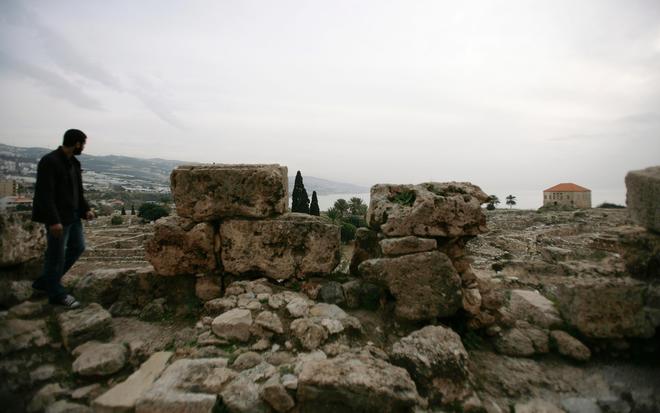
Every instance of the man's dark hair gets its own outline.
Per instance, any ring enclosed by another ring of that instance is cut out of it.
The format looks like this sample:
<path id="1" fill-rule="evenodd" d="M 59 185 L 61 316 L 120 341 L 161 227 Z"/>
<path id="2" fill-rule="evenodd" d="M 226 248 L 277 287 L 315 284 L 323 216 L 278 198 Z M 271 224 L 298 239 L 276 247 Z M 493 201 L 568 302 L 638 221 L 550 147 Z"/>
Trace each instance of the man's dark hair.
<path id="1" fill-rule="evenodd" d="M 86 143 L 87 136 L 81 131 L 77 129 L 70 129 L 65 132 L 63 139 L 63 146 L 69 147 L 73 147 L 77 143 Z"/>

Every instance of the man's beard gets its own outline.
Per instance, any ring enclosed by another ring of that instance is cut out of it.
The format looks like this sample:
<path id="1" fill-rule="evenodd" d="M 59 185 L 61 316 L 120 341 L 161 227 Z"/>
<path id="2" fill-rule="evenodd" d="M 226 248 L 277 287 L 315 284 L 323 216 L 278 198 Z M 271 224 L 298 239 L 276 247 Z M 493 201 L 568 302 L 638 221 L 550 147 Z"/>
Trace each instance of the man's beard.
<path id="1" fill-rule="evenodd" d="M 82 152 L 82 148 L 75 148 L 73 152 L 74 155 L 80 155 Z"/>

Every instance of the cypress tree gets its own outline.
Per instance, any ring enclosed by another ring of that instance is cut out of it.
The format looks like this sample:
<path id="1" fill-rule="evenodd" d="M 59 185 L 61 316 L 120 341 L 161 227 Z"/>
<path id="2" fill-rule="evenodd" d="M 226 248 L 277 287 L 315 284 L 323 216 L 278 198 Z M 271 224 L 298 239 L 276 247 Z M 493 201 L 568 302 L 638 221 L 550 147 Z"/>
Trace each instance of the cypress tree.
<path id="1" fill-rule="evenodd" d="M 309 198 L 307 193 L 304 187 L 302 175 L 299 170 L 297 172 L 292 193 L 292 212 L 298 212 L 305 213 L 309 214 Z"/>
<path id="2" fill-rule="evenodd" d="M 317 195 L 316 191 L 313 191 L 312 196 L 312 198 L 309 210 L 310 215 L 319 216 L 320 216 L 320 211 L 318 203 Z"/>

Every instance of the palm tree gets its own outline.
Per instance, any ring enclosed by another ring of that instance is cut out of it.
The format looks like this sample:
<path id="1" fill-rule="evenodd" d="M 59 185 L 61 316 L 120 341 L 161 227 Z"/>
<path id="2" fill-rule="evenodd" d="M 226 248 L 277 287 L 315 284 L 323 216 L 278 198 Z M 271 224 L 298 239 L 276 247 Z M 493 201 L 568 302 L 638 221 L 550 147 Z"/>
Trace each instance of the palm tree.
<path id="1" fill-rule="evenodd" d="M 341 216 L 340 212 L 334 207 L 332 207 L 328 209 L 326 213 L 328 217 L 332 222 L 336 222 Z"/>
<path id="2" fill-rule="evenodd" d="M 348 202 L 344 199 L 338 199 L 334 204 L 334 209 L 336 209 L 339 214 L 339 218 L 343 218 L 349 210 L 349 206 Z"/>
<path id="3" fill-rule="evenodd" d="M 495 195 L 490 195 L 487 200 L 487 209 L 489 210 L 493 210 L 497 207 L 495 206 L 501 203 L 500 202 L 499 198 Z"/>
<path id="4" fill-rule="evenodd" d="M 507 204 L 510 208 L 515 205 L 516 205 L 516 197 L 512 195 L 508 195 L 506 198 L 506 206 Z"/>
<path id="5" fill-rule="evenodd" d="M 357 197 L 353 197 L 351 198 L 350 198 L 348 207 L 351 215 L 358 215 L 362 216 L 366 215 L 367 209 L 367 205 L 365 204 L 364 203 L 362 199 Z"/>

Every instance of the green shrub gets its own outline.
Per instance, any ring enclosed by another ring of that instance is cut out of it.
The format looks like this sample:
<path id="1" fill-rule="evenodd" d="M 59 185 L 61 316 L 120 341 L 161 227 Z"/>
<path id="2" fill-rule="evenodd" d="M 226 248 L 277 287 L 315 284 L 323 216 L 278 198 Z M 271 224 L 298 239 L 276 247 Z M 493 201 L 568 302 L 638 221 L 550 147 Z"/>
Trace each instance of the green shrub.
<path id="1" fill-rule="evenodd" d="M 343 222 L 341 226 L 341 240 L 345 243 L 351 240 L 355 239 L 356 227 L 356 226 L 352 224 L 347 222 Z"/>
<path id="2" fill-rule="evenodd" d="M 360 228 L 367 227 L 367 225 L 366 221 L 364 217 L 359 215 L 351 215 L 347 218 L 347 222 L 353 225 L 357 228 Z"/>
<path id="3" fill-rule="evenodd" d="M 110 224 L 113 225 L 119 225 L 123 224 L 123 219 L 121 215 L 113 215 L 110 221 Z"/>
<path id="4" fill-rule="evenodd" d="M 625 207 L 625 206 L 617 204 L 606 202 L 604 202 L 597 206 L 597 208 L 601 208 L 620 209 L 624 209 Z"/>
<path id="5" fill-rule="evenodd" d="M 146 221 L 154 221 L 158 219 L 169 215 L 169 210 L 164 206 L 160 204 L 148 202 L 141 205 L 138 210 L 138 217 L 140 217 Z"/>

